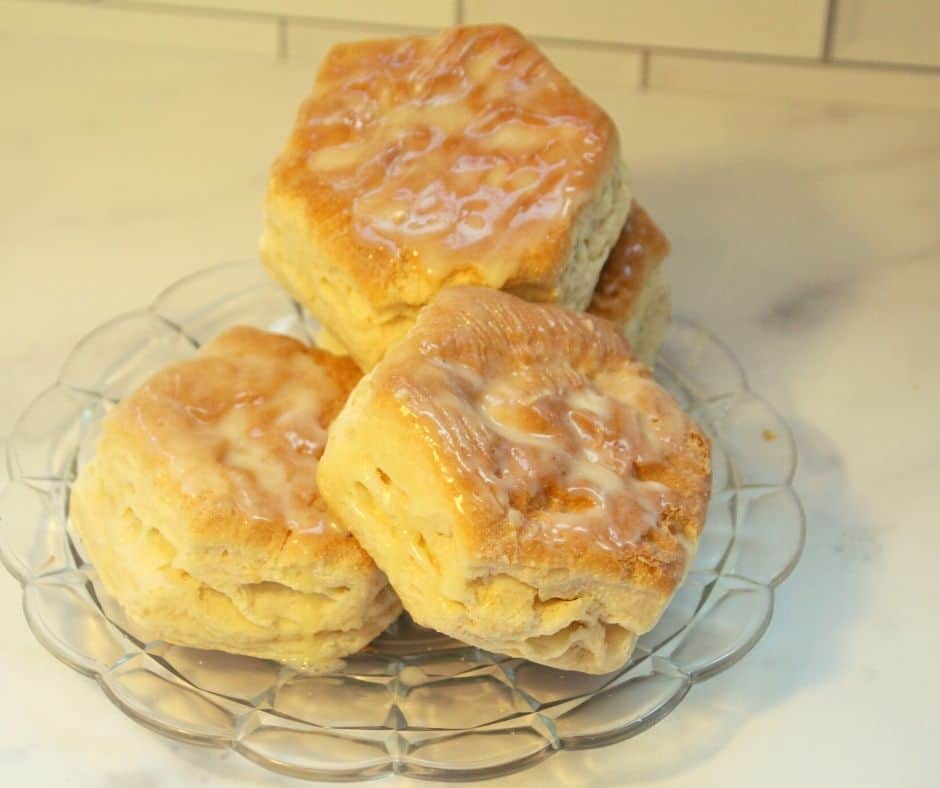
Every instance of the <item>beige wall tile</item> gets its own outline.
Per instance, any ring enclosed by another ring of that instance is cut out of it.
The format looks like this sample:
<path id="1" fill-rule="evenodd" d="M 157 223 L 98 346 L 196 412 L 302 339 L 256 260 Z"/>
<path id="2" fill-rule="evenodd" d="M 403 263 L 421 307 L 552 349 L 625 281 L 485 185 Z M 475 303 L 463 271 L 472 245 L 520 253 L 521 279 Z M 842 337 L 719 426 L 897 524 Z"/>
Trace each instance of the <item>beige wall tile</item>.
<path id="1" fill-rule="evenodd" d="M 455 18 L 456 0 L 147 0 L 165 5 L 222 10 L 245 11 L 278 15 L 284 15 L 412 26 L 439 27 L 453 24 Z"/>
<path id="2" fill-rule="evenodd" d="M 530 34 L 556 37 L 670 47 L 817 57 L 821 50 L 826 14 L 826 0 L 746 0 L 668 0 L 580 0 L 576 3 L 554 3 L 543 0 L 465 0 L 465 21 L 504 21 Z"/>
<path id="3" fill-rule="evenodd" d="M 940 75 L 825 64 L 795 64 L 763 63 L 655 54 L 650 59 L 649 90 L 765 98 L 791 97 L 801 99 L 831 101 L 835 103 L 932 108 L 940 108 Z"/>
<path id="4" fill-rule="evenodd" d="M 243 52 L 277 56 L 278 34 L 276 21 L 228 18 L 207 18 L 148 10 L 107 7 L 80 3 L 61 3 L 18 0 L 0 0 L 0 31 L 115 41 L 124 43 Z"/>
<path id="5" fill-rule="evenodd" d="M 539 46 L 555 65 L 583 90 L 590 94 L 592 90 L 631 89 L 639 87 L 643 54 L 633 51 L 615 51 L 564 44 L 539 42 Z"/>
<path id="6" fill-rule="evenodd" d="M 409 31 L 407 29 L 384 32 L 373 28 L 367 29 L 353 25 L 327 28 L 289 22 L 287 28 L 287 61 L 317 64 L 322 60 L 326 53 L 334 44 L 359 40 L 386 38 L 392 36 L 405 35 L 410 32 L 416 34 L 426 34 L 427 31 L 416 29 Z"/>
<path id="7" fill-rule="evenodd" d="M 613 116 L 622 105 L 625 93 L 634 92 L 640 86 L 642 67 L 642 53 L 636 52 L 589 49 L 578 46 L 554 43 L 550 44 L 539 43 L 540 47 L 559 69 L 564 73 L 586 94 Z"/>
<path id="8" fill-rule="evenodd" d="M 890 62 L 940 66 L 940 2 L 936 0 L 839 0 L 835 31 L 834 56 L 838 59 Z"/>

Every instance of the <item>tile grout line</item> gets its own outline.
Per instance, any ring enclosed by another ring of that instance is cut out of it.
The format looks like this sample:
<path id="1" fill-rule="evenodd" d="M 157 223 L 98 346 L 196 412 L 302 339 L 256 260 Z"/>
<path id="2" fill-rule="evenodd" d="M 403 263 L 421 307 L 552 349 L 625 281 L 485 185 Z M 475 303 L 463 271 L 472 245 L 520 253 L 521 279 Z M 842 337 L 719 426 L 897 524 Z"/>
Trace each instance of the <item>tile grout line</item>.
<path id="1" fill-rule="evenodd" d="M 640 73 L 640 82 L 639 87 L 642 92 L 649 91 L 651 58 L 651 54 L 649 49 L 644 49 L 641 54 Z"/>
<path id="2" fill-rule="evenodd" d="M 862 68 L 888 72 L 914 74 L 940 74 L 940 66 L 911 63 L 840 59 L 827 59 L 819 56 L 815 57 L 720 50 L 706 50 L 626 42 L 613 42 L 550 36 L 532 36 L 536 42 L 579 48 L 589 51 L 607 51 L 656 55 L 671 55 L 746 63 L 806 66 Z M 125 11 L 144 10 L 182 16 L 197 16 L 213 18 L 234 18 L 260 20 L 311 27 L 316 26 L 326 29 L 345 29 L 402 34 L 439 29 L 418 24 L 412 26 L 400 24 L 294 15 L 278 16 L 266 13 L 191 6 L 170 6 L 145 0 L 40 0 L 46 4 L 94 8 L 108 8 Z M 834 39 L 838 4 L 838 0 L 831 0 L 828 8 L 833 18 L 831 26 L 827 24 L 827 37 Z M 464 0 L 455 0 L 455 15 L 463 16 Z"/>
<path id="3" fill-rule="evenodd" d="M 260 11 L 252 11 L 201 6 L 176 6 L 145 0 L 31 0 L 51 5 L 58 5 L 71 7 L 104 8 L 125 12 L 144 11 L 174 16 L 273 22 L 283 21 L 289 24 L 297 24 L 310 27 L 315 26 L 327 29 L 338 29 L 406 35 L 418 31 L 434 31 L 440 28 L 419 23 L 411 25 L 395 22 L 380 22 L 353 19 L 322 17 L 293 14 L 277 14 Z"/>
<path id="4" fill-rule="evenodd" d="M 940 74 L 940 65 L 929 65 L 913 63 L 848 59 L 834 59 L 826 62 L 817 56 L 793 55 L 726 50 L 710 50 L 632 42 L 614 42 L 536 35 L 531 37 L 537 42 L 550 45 L 567 46 L 588 51 L 639 53 L 646 51 L 651 55 L 679 56 L 712 60 L 735 61 L 757 64 L 834 67 L 846 66 L 888 71 L 901 71 L 909 73 L 919 73 Z"/>
<path id="5" fill-rule="evenodd" d="M 823 62 L 831 62 L 833 52 L 839 7 L 838 0 L 828 0 L 822 45 L 821 58 Z"/>
<path id="6" fill-rule="evenodd" d="M 882 62 L 851 59 L 840 59 L 829 61 L 821 61 L 817 64 L 825 68 L 837 68 L 841 67 L 858 68 L 889 73 L 940 75 L 940 66 L 931 65 L 892 62 L 888 61 Z"/>

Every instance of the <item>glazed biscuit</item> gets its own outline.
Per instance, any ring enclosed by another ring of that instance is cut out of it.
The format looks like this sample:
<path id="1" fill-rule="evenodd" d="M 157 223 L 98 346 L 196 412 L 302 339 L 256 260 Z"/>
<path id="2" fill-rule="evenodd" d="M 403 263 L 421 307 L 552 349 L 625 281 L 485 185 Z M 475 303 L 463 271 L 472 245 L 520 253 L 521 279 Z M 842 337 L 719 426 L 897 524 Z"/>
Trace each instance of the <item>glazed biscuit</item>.
<path id="1" fill-rule="evenodd" d="M 480 647 L 561 668 L 601 674 L 627 660 L 637 636 L 652 628 L 687 572 L 703 524 L 710 486 L 709 444 L 699 429 L 633 356 L 623 336 L 607 321 L 552 305 L 533 304 L 494 289 L 459 287 L 443 290 L 419 315 L 415 326 L 356 387 L 335 423 L 317 474 L 323 497 L 387 575 L 409 613 L 419 623 Z"/>
<path id="2" fill-rule="evenodd" d="M 229 330 L 202 348 L 196 356 L 159 371 L 107 415 L 94 459 L 81 471 L 71 499 L 70 517 L 105 587 L 123 606 L 129 618 L 159 638 L 178 644 L 273 659 L 312 670 L 328 669 L 369 642 L 397 616 L 401 606 L 380 570 L 330 512 L 316 488 L 315 471 L 326 440 L 327 428 L 360 375 L 354 364 L 286 337 L 240 326 Z"/>
<path id="3" fill-rule="evenodd" d="M 617 325 L 630 343 L 635 355 L 648 366 L 653 366 L 670 321 L 671 313 L 670 286 L 662 265 L 670 250 L 669 241 L 642 206 L 634 199 L 626 222 L 604 265 L 587 311 L 609 320 Z M 349 355 L 342 343 L 325 328 L 321 328 L 316 337 L 317 346 L 339 355 Z"/>
<path id="4" fill-rule="evenodd" d="M 616 130 L 610 118 L 570 82 L 519 31 L 503 26 L 457 27 L 432 36 L 342 44 L 330 50 L 269 178 L 261 256 L 270 273 L 327 328 L 363 369 L 371 368 L 413 323 L 420 308 L 444 287 L 471 284 L 507 290 L 532 301 L 556 301 L 579 311 L 587 307 L 604 262 L 626 219 L 630 198 Z"/>
<path id="5" fill-rule="evenodd" d="M 661 263 L 671 250 L 668 239 L 639 203 L 634 200 L 626 222 L 603 268 L 589 307 L 589 312 L 614 322 L 622 331 L 639 359 L 652 367 L 669 324 L 671 309 L 670 287 Z"/>

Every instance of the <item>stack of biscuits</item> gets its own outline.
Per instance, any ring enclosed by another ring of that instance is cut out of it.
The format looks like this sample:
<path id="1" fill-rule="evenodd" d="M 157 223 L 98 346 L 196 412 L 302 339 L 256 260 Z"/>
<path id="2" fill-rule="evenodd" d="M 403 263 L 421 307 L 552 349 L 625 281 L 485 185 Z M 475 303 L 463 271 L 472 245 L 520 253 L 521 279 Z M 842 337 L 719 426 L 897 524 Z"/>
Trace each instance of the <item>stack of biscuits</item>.
<path id="1" fill-rule="evenodd" d="M 649 371 L 669 322 L 669 289 L 662 267 L 669 243 L 631 193 L 614 123 L 519 32 L 504 26 L 457 27 L 432 36 L 352 43 L 331 49 L 271 173 L 260 254 L 269 272 L 323 327 L 316 346 L 253 328 L 233 327 L 200 349 L 194 358 L 161 370 L 108 414 L 96 453 L 75 484 L 70 517 L 104 584 L 133 620 L 169 642 L 278 660 L 313 671 L 331 670 L 382 632 L 405 608 L 417 623 L 486 649 L 565 669 L 603 674 L 625 663 L 638 636 L 652 628 L 686 574 L 703 525 L 710 485 L 709 442 Z"/>

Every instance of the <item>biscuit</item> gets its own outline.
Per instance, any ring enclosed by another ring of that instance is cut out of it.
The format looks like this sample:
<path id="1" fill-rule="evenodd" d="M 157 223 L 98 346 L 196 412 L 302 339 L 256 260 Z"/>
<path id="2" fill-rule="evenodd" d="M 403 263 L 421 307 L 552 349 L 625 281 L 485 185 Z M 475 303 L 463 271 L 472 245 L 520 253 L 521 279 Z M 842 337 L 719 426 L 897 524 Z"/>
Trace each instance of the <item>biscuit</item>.
<path id="1" fill-rule="evenodd" d="M 630 343 L 635 355 L 644 363 L 653 366 L 671 319 L 671 296 L 669 282 L 661 265 L 671 249 L 669 241 L 642 206 L 634 199 L 626 222 L 604 265 L 587 311 L 616 323 Z M 325 328 L 321 327 L 316 335 L 316 346 L 335 354 L 347 356 L 348 352 L 341 342 Z"/>
<path id="2" fill-rule="evenodd" d="M 326 429 L 360 375 L 354 364 L 286 337 L 244 327 L 230 329 L 202 348 L 194 358 L 164 368 L 114 408 L 104 421 L 95 457 L 82 471 L 73 491 L 69 515 L 105 587 L 121 604 L 131 620 L 159 638 L 177 644 L 270 658 L 315 671 L 335 666 L 342 657 L 362 648 L 399 615 L 400 605 L 380 570 L 328 510 L 316 487 L 315 470 L 326 440 Z"/>
<path id="3" fill-rule="evenodd" d="M 630 343 L 635 355 L 646 364 L 652 366 L 669 325 L 671 310 L 670 288 L 662 264 L 670 249 L 668 239 L 639 203 L 634 200 L 624 227 L 603 268 L 587 311 L 616 323 Z"/>
<path id="4" fill-rule="evenodd" d="M 652 628 L 687 571 L 703 523 L 710 486 L 709 443 L 694 423 L 652 378 L 649 368 L 635 360 L 623 336 L 607 321 L 552 305 L 533 304 L 497 290 L 472 287 L 446 288 L 421 312 L 413 329 L 359 382 L 333 426 L 317 475 L 323 497 L 385 573 L 416 622 L 486 649 L 562 668 L 600 674 L 620 666 L 631 653 L 636 637 Z"/>
<path id="5" fill-rule="evenodd" d="M 630 200 L 616 129 L 610 118 L 559 72 L 535 45 L 513 28 L 501 26 L 457 27 L 432 36 L 342 44 L 330 50 L 269 178 L 261 256 L 270 273 L 317 318 L 364 369 L 371 368 L 414 321 L 420 308 L 443 287 L 468 284 L 504 289 L 533 301 L 556 301 L 577 310 L 586 309 L 603 264 L 626 218 Z"/>
<path id="6" fill-rule="evenodd" d="M 337 356 L 348 357 L 349 355 L 348 351 L 336 337 L 332 334 L 326 328 L 321 326 L 316 332 L 313 338 L 315 346 L 332 354 Z"/>

